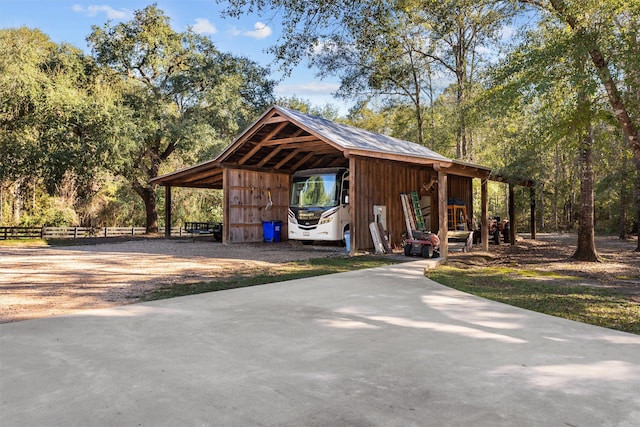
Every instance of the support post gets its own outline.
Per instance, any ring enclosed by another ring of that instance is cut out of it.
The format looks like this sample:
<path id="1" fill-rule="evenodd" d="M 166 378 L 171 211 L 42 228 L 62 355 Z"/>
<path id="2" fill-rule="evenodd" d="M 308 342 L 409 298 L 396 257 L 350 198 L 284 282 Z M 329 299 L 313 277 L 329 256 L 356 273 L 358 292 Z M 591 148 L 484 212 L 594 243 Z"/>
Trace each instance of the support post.
<path id="1" fill-rule="evenodd" d="M 229 198 L 230 190 L 230 176 L 231 170 L 225 167 L 223 170 L 223 218 L 222 239 L 222 243 L 226 244 L 230 243 L 231 229 L 230 206 L 230 196 Z"/>
<path id="2" fill-rule="evenodd" d="M 482 179 L 481 182 L 481 235 L 482 249 L 485 253 L 489 251 L 489 233 L 488 210 L 488 179 Z"/>
<path id="3" fill-rule="evenodd" d="M 448 255 L 448 225 L 447 220 L 448 194 L 447 187 L 448 186 L 447 179 L 447 173 L 442 168 L 438 168 L 438 203 L 439 225 L 440 253 L 446 262 Z"/>
<path id="4" fill-rule="evenodd" d="M 537 218 L 536 217 L 536 191 L 534 186 L 529 187 L 530 197 L 530 227 L 531 239 L 534 240 L 536 239 Z"/>
<path id="5" fill-rule="evenodd" d="M 509 217 L 509 236 L 511 245 L 515 245 L 516 227 L 515 207 L 514 186 L 512 183 L 509 183 L 508 189 L 509 195 L 508 205 Z"/>
<path id="6" fill-rule="evenodd" d="M 172 203 L 171 198 L 171 185 L 166 185 L 165 188 L 165 238 L 168 239 L 171 237 L 171 224 L 172 220 L 171 213 L 171 207 Z"/>
<path id="7" fill-rule="evenodd" d="M 358 229 L 357 218 L 356 214 L 358 210 L 353 206 L 357 206 L 358 202 L 357 195 L 358 197 L 358 187 L 356 177 L 357 176 L 356 169 L 356 158 L 352 156 L 349 156 L 349 204 L 348 209 L 350 220 L 350 255 L 356 255 L 358 247 L 361 244 L 356 233 Z M 368 226 L 368 224 L 364 224 L 362 225 Z"/>

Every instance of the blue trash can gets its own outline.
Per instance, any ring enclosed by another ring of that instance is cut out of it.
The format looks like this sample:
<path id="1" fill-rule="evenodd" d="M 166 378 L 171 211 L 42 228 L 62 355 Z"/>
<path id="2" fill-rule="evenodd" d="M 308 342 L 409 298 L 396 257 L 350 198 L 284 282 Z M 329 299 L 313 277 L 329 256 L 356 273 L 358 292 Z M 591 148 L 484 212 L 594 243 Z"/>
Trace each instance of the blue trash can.
<path id="1" fill-rule="evenodd" d="M 282 221 L 263 221 L 263 238 L 264 242 L 281 242 L 281 233 Z"/>

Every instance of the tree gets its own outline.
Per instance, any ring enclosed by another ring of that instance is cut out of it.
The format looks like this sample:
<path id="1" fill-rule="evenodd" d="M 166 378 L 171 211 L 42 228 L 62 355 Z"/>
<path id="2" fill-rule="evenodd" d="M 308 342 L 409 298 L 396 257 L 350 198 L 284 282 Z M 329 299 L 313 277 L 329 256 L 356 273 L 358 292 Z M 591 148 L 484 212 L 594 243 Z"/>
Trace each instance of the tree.
<path id="1" fill-rule="evenodd" d="M 557 219 L 559 187 L 558 179 L 566 161 L 560 157 L 569 154 L 569 158 L 575 158 L 579 167 L 577 173 L 580 184 L 580 206 L 578 218 L 578 246 L 573 258 L 586 261 L 598 261 L 594 235 L 594 182 L 593 153 L 595 148 L 600 148 L 594 142 L 594 125 L 606 118 L 606 107 L 598 103 L 597 77 L 585 57 L 586 51 L 579 49 L 580 42 L 575 34 L 568 32 L 556 22 L 545 22 L 536 31 L 528 34 L 526 41 L 508 55 L 496 70 L 501 85 L 495 86 L 504 98 L 494 103 L 495 99 L 489 99 L 490 104 L 502 105 L 505 110 L 516 105 L 529 105 L 525 110 L 528 124 L 533 122 L 544 131 L 537 133 L 545 144 L 536 143 L 537 151 L 523 151 L 518 143 L 512 144 L 510 157 L 520 166 L 535 167 L 541 163 L 543 150 L 554 149 L 554 211 Z M 512 169 L 510 175 L 515 175 L 513 166 L 507 165 Z M 525 160 L 517 151 L 525 153 Z M 545 173 L 537 173 L 544 178 Z M 575 204 L 571 198 L 570 205 Z M 536 175 L 529 172 L 528 176 Z"/>
<path id="2" fill-rule="evenodd" d="M 366 21 L 366 25 L 355 23 L 348 37 L 333 34 L 330 40 L 326 40 L 311 58 L 313 63 L 319 67 L 321 76 L 332 75 L 339 75 L 342 83 L 336 95 L 345 98 L 355 98 L 361 101 L 381 97 L 386 100 L 387 106 L 395 105 L 400 101 L 412 105 L 415 122 L 413 140 L 424 146 L 425 108 L 424 96 L 429 100 L 429 106 L 433 105 L 434 95 L 432 60 L 421 52 L 428 50 L 422 27 L 413 23 L 410 12 L 400 9 L 394 9 L 391 4 L 384 4 L 385 11 L 367 11 L 376 18 L 377 22 Z"/>
<path id="3" fill-rule="evenodd" d="M 56 44 L 40 31 L 26 28 L 0 30 L 0 96 L 3 100 L 3 107 L 0 113 L 0 173 L 3 188 L 13 188 L 14 222 L 20 222 L 21 200 L 28 190 L 32 195 L 31 209 L 35 211 L 37 187 L 42 185 L 50 197 L 59 191 L 65 178 L 74 182 L 75 194 L 84 199 L 92 193 L 94 178 L 106 161 L 119 121 L 115 101 L 117 97 L 110 88 L 108 77 L 101 74 L 91 59 L 78 49 L 66 44 Z"/>
<path id="4" fill-rule="evenodd" d="M 577 46 L 586 50 L 597 73 L 602 86 L 607 95 L 610 107 L 624 134 L 629 148 L 633 154 L 633 159 L 637 172 L 636 197 L 637 211 L 637 222 L 640 223 L 640 124 L 640 106 L 638 102 L 640 66 L 638 43 L 638 27 L 640 12 L 640 2 L 627 0 L 618 2 L 610 1 L 570 0 L 518 0 L 522 3 L 532 5 L 543 11 L 547 12 L 565 24 L 572 33 L 576 35 Z M 624 97 L 624 92 L 621 88 L 622 82 L 619 77 L 622 73 L 625 77 L 629 95 Z M 640 233 L 638 233 L 638 244 L 636 250 L 640 252 Z"/>
<path id="5" fill-rule="evenodd" d="M 321 75 L 338 75 L 342 81 L 338 94 L 344 97 L 357 97 L 382 96 L 391 100 L 399 98 L 412 105 L 416 122 L 414 139 L 424 144 L 425 96 L 432 107 L 435 96 L 435 79 L 443 72 L 452 74 L 455 80 L 457 108 L 458 158 L 472 158 L 471 139 L 467 126 L 465 108 L 481 58 L 480 48 L 495 41 L 501 27 L 512 11 L 509 4 L 493 0 L 471 1 L 466 0 L 424 1 L 405 0 L 389 2 L 385 1 L 337 0 L 318 2 L 314 0 L 231 0 L 226 13 L 237 17 L 245 9 L 265 10 L 270 8 L 283 11 L 283 35 L 280 43 L 270 49 L 278 61 L 288 68 L 306 59 L 321 69 Z"/>
<path id="6" fill-rule="evenodd" d="M 197 148 L 230 140 L 240 127 L 246 125 L 261 111 L 272 102 L 273 82 L 267 79 L 268 71 L 249 60 L 219 52 L 210 40 L 188 30 L 179 34 L 171 28 L 169 18 L 153 4 L 137 12 L 131 21 L 113 25 L 106 23 L 103 28 L 94 27 L 88 38 L 96 61 L 119 75 L 124 81 L 124 106 L 127 110 L 130 129 L 119 140 L 117 147 L 120 158 L 111 165 L 115 172 L 125 177 L 145 203 L 147 232 L 158 232 L 158 210 L 156 196 L 157 185 L 149 181 L 159 175 L 162 166 L 175 152 L 186 153 Z"/>

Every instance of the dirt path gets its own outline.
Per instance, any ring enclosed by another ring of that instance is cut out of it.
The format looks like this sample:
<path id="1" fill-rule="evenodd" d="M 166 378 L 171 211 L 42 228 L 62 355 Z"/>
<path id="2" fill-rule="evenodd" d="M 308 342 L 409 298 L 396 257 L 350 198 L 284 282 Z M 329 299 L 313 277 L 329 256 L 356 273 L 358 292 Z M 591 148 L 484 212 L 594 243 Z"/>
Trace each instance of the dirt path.
<path id="1" fill-rule="evenodd" d="M 127 242 L 61 247 L 0 247 L 0 323 L 72 313 L 84 309 L 102 308 L 137 302 L 146 292 L 166 284 L 202 281 L 228 276 L 241 272 L 254 271 L 275 264 L 298 260 L 344 254 L 344 248 L 336 247 L 312 246 L 308 247 L 293 243 L 229 245 L 223 245 L 202 239 L 190 240 L 141 239 Z"/>
<path id="2" fill-rule="evenodd" d="M 206 240 L 192 240 L 137 239 L 133 241 L 62 247 L 0 247 L 0 323 L 71 313 L 85 309 L 102 308 L 136 302 L 147 292 L 167 284 L 204 281 L 254 271 L 285 262 L 327 256 L 340 256 L 345 254 L 344 248 L 327 246 L 304 246 L 298 243 L 223 245 Z M 578 263 L 570 260 L 576 244 L 576 235 L 553 235 L 541 234 L 536 241 L 519 238 L 516 245 L 492 245 L 488 254 L 478 254 L 476 250 L 468 254 L 454 253 L 450 258 L 452 262 L 472 263 L 476 258 L 481 265 L 508 265 L 526 269 L 542 271 L 570 272 L 583 278 L 581 285 L 611 287 L 629 294 L 640 303 L 640 253 L 634 251 L 636 240 L 621 241 L 614 237 L 597 237 L 597 247 L 605 263 Z M 565 283 L 575 285 L 575 281 Z"/>

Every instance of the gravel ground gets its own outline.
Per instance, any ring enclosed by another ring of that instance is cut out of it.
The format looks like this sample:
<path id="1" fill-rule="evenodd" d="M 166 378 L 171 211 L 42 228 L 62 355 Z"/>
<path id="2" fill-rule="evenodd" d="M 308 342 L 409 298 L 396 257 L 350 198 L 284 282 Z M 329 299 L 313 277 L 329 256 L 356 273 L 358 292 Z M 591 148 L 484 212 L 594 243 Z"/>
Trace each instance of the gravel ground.
<path id="1" fill-rule="evenodd" d="M 204 238 L 175 240 L 147 239 L 105 243 L 103 238 L 99 243 L 60 247 L 35 246 L 27 247 L 0 246 L 0 323 L 66 314 L 86 309 L 102 308 L 137 302 L 146 292 L 166 284 L 203 281 L 232 275 L 238 272 L 254 271 L 267 266 L 291 261 L 346 254 L 344 248 L 333 246 L 304 246 L 295 242 L 223 245 Z"/>
<path id="2" fill-rule="evenodd" d="M 61 247 L 18 247 L 0 246 L 0 323 L 72 313 L 85 309 L 102 308 L 137 302 L 145 293 L 167 284 L 204 281 L 253 271 L 291 261 L 330 256 L 345 256 L 345 248 L 333 246 L 305 246 L 297 242 L 222 245 L 205 238 L 191 239 L 174 239 L 141 238 L 133 240 L 114 239 L 105 244 L 105 239 L 83 240 L 84 245 Z M 577 273 L 583 278 L 583 285 L 611 287 L 626 293 L 640 303 L 640 253 L 634 251 L 637 240 L 622 241 L 614 237 L 597 237 L 597 249 L 605 262 L 599 263 L 576 262 L 569 259 L 575 250 L 576 234 L 540 234 L 536 241 L 519 237 L 516 245 L 491 245 L 489 254 L 480 254 L 475 250 L 467 254 L 457 253 L 451 254 L 450 261 L 482 265 L 507 265 L 535 270 Z M 575 280 L 565 285 L 576 285 Z"/>

